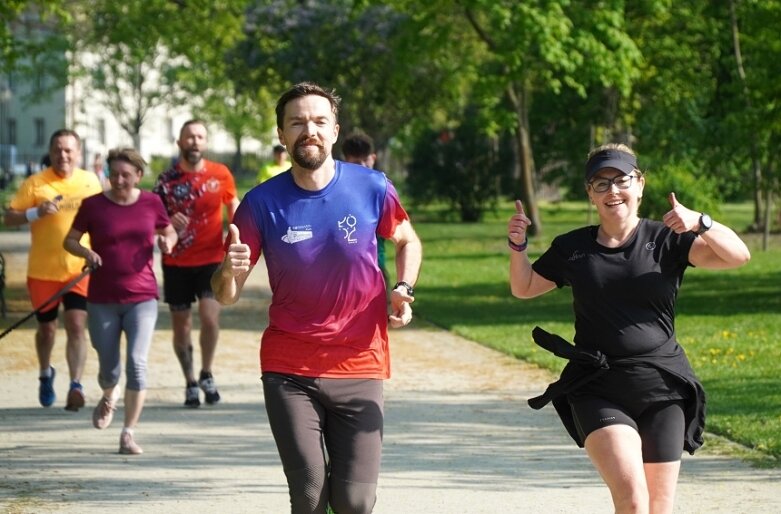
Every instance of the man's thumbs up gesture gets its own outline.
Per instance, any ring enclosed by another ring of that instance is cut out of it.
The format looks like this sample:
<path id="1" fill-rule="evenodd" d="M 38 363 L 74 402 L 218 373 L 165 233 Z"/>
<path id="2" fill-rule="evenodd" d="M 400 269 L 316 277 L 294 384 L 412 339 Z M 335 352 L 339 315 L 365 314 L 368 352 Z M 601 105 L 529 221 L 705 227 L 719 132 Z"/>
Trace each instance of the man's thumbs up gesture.
<path id="1" fill-rule="evenodd" d="M 244 272 L 248 272 L 250 267 L 250 250 L 248 245 L 241 243 L 239 231 L 238 227 L 234 224 L 230 224 L 227 239 L 228 247 L 225 259 L 223 265 L 223 270 L 235 276 L 239 273 Z"/>
<path id="2" fill-rule="evenodd" d="M 699 226 L 700 213 L 687 208 L 678 201 L 673 191 L 668 196 L 668 200 L 671 206 L 671 210 L 666 213 L 663 217 L 663 221 L 665 225 L 672 229 L 675 233 L 679 234 L 690 231 L 696 230 Z"/>

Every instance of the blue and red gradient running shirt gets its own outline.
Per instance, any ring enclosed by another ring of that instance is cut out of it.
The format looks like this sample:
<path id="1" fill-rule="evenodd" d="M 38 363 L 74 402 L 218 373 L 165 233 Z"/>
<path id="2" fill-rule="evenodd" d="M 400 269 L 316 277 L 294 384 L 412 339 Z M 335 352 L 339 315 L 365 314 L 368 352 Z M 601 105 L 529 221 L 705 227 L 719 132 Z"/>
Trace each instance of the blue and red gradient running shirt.
<path id="1" fill-rule="evenodd" d="M 261 371 L 314 377 L 387 379 L 390 375 L 385 284 L 377 262 L 377 236 L 390 239 L 398 224 L 409 218 L 399 201 L 396 190 L 384 174 L 357 165 L 336 161 L 335 176 L 323 190 L 307 191 L 296 185 L 290 172 L 285 172 L 255 187 L 245 195 L 232 221 L 239 228 L 241 241 L 250 247 L 252 265 L 256 264 L 262 252 L 265 258 L 273 295 L 269 311 L 269 325 L 262 335 L 260 354 Z"/>

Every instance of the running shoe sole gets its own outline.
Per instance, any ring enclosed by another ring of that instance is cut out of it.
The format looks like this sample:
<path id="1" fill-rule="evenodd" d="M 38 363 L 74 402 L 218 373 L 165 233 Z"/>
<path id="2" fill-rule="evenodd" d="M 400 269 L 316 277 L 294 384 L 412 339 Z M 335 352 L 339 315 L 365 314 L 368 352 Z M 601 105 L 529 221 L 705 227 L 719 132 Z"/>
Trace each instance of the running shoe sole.
<path id="1" fill-rule="evenodd" d="M 66 403 L 65 410 L 76 412 L 85 405 L 85 395 L 82 388 L 74 387 L 69 390 Z"/>

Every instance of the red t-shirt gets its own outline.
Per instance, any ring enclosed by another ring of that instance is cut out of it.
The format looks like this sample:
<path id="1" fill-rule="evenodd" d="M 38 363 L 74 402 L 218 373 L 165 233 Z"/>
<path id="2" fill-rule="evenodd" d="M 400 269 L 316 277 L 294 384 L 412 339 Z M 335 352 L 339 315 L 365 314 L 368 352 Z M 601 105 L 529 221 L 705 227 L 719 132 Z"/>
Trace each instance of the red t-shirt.
<path id="1" fill-rule="evenodd" d="M 177 164 L 159 176 L 153 190 L 161 197 L 170 217 L 181 212 L 189 218 L 189 224 L 178 232 L 179 240 L 171 255 L 163 255 L 163 263 L 167 265 L 189 267 L 218 263 L 223 259 L 223 238 L 222 211 L 224 205 L 229 205 L 238 196 L 234 180 L 228 168 L 220 163 L 204 160 L 204 168 L 196 172 L 185 171 Z"/>

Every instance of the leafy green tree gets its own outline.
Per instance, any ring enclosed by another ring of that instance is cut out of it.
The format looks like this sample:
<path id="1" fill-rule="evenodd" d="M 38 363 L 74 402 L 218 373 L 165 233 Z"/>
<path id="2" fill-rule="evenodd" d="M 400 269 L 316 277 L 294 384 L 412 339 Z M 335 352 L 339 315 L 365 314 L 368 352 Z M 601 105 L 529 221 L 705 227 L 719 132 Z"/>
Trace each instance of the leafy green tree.
<path id="1" fill-rule="evenodd" d="M 0 52 L 0 74 L 13 79 L 32 83 L 36 85 L 23 101 L 31 102 L 47 96 L 52 91 L 66 83 L 68 63 L 64 57 L 68 46 L 68 42 L 61 29 L 68 26 L 72 20 L 62 0 L 7 0 L 0 3 Z"/>
<path id="2" fill-rule="evenodd" d="M 89 56 L 76 71 L 87 76 L 95 98 L 109 109 L 126 132 L 132 136 L 136 147 L 140 147 L 140 131 L 150 111 L 161 106 L 183 104 L 195 108 L 206 103 L 210 94 L 223 95 L 233 89 L 224 68 L 225 52 L 235 44 L 243 18 L 244 0 L 225 0 L 205 3 L 164 0 L 129 0 L 121 3 L 109 0 L 73 1 L 69 7 L 77 23 L 73 25 L 70 37 L 75 47 Z M 209 76 L 208 86 L 200 78 Z"/>
<path id="3" fill-rule="evenodd" d="M 499 195 L 502 177 L 511 176 L 512 166 L 510 138 L 485 134 L 484 124 L 473 107 L 464 112 L 462 124 L 453 130 L 430 131 L 419 138 L 412 155 L 407 180 L 407 192 L 415 203 L 428 203 L 435 201 L 446 201 L 459 215 L 460 220 L 466 222 L 479 221 L 486 209 L 495 206 Z"/>
<path id="4" fill-rule="evenodd" d="M 435 0 L 422 5 L 417 2 L 400 0 L 405 9 L 415 12 L 417 18 L 439 27 L 447 34 L 448 48 L 453 58 L 461 60 L 475 59 L 467 66 L 477 71 L 471 91 L 472 98 L 491 113 L 497 127 L 511 129 L 515 139 L 517 190 L 533 223 L 534 231 L 542 231 L 535 194 L 537 177 L 532 141 L 535 129 L 530 122 L 535 96 L 543 92 L 570 92 L 585 97 L 591 84 L 613 87 L 625 94 L 630 90 L 632 82 L 638 75 L 639 51 L 626 31 L 623 1 L 606 1 L 587 9 L 583 2 L 537 0 L 525 2 L 509 0 L 461 0 L 455 4 L 444 0 Z M 469 51 L 475 38 L 485 46 L 482 52 Z M 463 20 L 471 30 L 465 33 Z"/>
<path id="5" fill-rule="evenodd" d="M 296 82 L 312 81 L 335 89 L 342 98 L 340 123 L 343 134 L 359 128 L 371 136 L 380 150 L 414 120 L 423 117 L 432 117 L 438 106 L 452 102 L 454 86 L 450 85 L 461 78 L 453 72 L 454 60 L 451 55 L 438 61 L 429 54 L 414 51 L 412 20 L 409 15 L 396 9 L 388 2 L 357 2 L 342 0 L 268 0 L 255 2 L 247 11 L 246 38 L 235 48 L 232 72 L 241 88 L 251 91 L 259 84 L 278 93 Z"/>
<path id="6" fill-rule="evenodd" d="M 771 206 L 773 194 L 778 192 L 776 156 L 781 138 L 781 108 L 778 101 L 781 96 L 781 88 L 777 78 L 781 72 L 781 44 L 778 37 L 778 27 L 781 22 L 781 3 L 772 0 L 744 2 L 729 0 L 729 20 L 732 55 L 734 63 L 730 70 L 735 83 L 732 89 L 737 104 L 744 107 L 730 113 L 726 119 L 743 151 L 735 150 L 745 157 L 744 163 L 749 163 L 754 187 L 754 228 L 764 228 L 766 244 L 771 221 Z"/>

